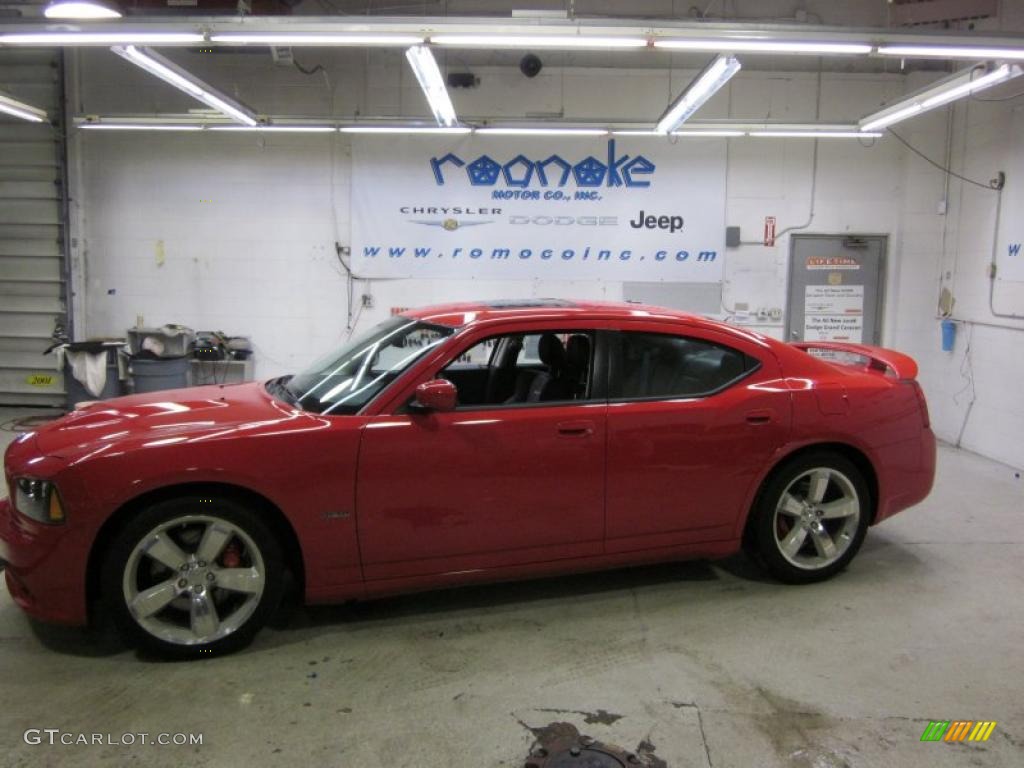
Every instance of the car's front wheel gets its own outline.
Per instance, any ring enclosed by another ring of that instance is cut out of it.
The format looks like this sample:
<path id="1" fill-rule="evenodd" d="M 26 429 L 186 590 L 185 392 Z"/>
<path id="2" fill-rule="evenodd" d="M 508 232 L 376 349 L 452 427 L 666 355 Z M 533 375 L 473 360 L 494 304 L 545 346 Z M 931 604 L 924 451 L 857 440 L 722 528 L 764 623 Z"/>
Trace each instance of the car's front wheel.
<path id="1" fill-rule="evenodd" d="M 780 467 L 767 482 L 753 511 L 751 546 L 754 556 L 768 571 L 781 580 L 793 583 L 807 583 L 829 578 L 847 565 L 857 552 L 865 536 L 871 513 L 871 497 L 862 473 L 854 464 L 840 454 L 823 451 L 806 454 Z"/>
<path id="2" fill-rule="evenodd" d="M 280 547 L 258 515 L 229 499 L 193 495 L 157 503 L 141 511 L 116 534 L 104 560 L 101 581 L 101 596 L 125 640 L 166 656 L 199 657 L 234 651 L 248 643 L 275 609 L 281 596 L 283 563 Z"/>

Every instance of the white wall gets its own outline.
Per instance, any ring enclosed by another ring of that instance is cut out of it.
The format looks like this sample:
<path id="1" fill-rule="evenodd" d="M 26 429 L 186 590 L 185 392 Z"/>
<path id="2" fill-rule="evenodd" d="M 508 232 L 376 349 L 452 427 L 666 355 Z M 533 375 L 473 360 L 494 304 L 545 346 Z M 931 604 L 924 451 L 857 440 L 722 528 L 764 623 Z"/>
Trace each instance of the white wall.
<path id="1" fill-rule="evenodd" d="M 997 317 L 990 311 L 988 268 L 992 260 L 997 193 L 952 178 L 945 175 L 908 151 L 904 158 L 903 230 L 900 245 L 900 289 L 891 299 L 897 303 L 892 344 L 914 356 L 921 368 L 920 378 L 928 395 L 935 431 L 944 439 L 1017 467 L 1024 466 L 1024 400 L 1020 396 L 1020 382 L 1024 376 L 1024 321 Z M 1022 98 L 1001 101 L 966 100 L 958 103 L 953 111 L 942 110 L 896 127 L 916 147 L 969 179 L 986 182 L 1001 170 L 1007 172 L 1007 187 L 1024 184 L 1024 134 L 1015 126 L 1021 126 Z M 953 352 L 941 352 L 938 296 L 944 286 L 956 299 L 953 315 L 958 321 L 958 336 Z M 1022 292 L 997 291 L 996 311 L 1024 314 Z M 1024 239 L 1022 212 L 1003 205 L 1004 234 L 1015 228 L 1017 240 Z M 1009 85 L 1009 96 L 1021 90 Z M 939 213 L 946 200 L 946 215 Z"/>
<path id="2" fill-rule="evenodd" d="M 85 328 L 89 334 L 121 332 L 141 314 L 147 323 L 178 322 L 252 334 L 260 348 L 259 375 L 292 369 L 323 348 L 325 334 L 336 340 L 341 319 L 347 316 L 345 285 L 334 257 L 333 242 L 348 244 L 349 141 L 345 136 L 269 136 L 144 133 L 128 135 L 81 131 L 76 140 L 82 162 L 82 245 L 87 276 Z M 272 67 L 268 57 L 179 57 L 200 74 L 270 114 L 423 114 L 423 98 L 399 55 L 333 53 L 326 59 L 303 52 L 306 64 L 324 61 L 332 76 L 305 77 L 292 70 Z M 491 115 L 563 112 L 568 119 L 633 119 L 660 114 L 668 92 L 680 90 L 693 75 L 693 70 L 547 68 L 533 81 L 508 68 L 476 69 L 483 81 L 479 89 L 454 93 L 460 115 Z M 749 72 L 739 77 L 704 108 L 707 116 L 757 119 L 850 121 L 902 90 L 902 78 L 890 75 L 828 75 Z M 806 222 L 810 209 L 813 141 L 745 139 L 729 141 L 727 221 L 742 227 L 745 239 L 758 240 L 765 215 L 776 215 L 780 229 Z M 820 143 L 816 214 L 810 232 L 893 231 L 899 221 L 892 207 L 881 200 L 875 184 L 892 191 L 898 184 L 897 147 L 883 141 L 872 147 L 841 141 Z M 375 309 L 361 312 L 361 326 L 387 313 L 389 307 L 480 296 L 563 295 L 617 299 L 622 285 L 585 282 L 573 284 L 460 281 L 379 282 L 356 290 L 374 294 Z M 189 100 L 107 53 L 87 52 L 80 68 L 82 113 L 185 111 Z M 744 302 L 752 309 L 783 306 L 789 238 L 782 238 L 774 248 L 748 247 L 728 251 L 723 299 L 728 308 Z M 157 264 L 157 246 L 162 240 L 165 262 Z M 309 281 L 316 282 L 311 296 L 302 298 Z"/>
<path id="3" fill-rule="evenodd" d="M 88 335 L 119 335 L 141 315 L 147 324 L 173 322 L 253 336 L 260 377 L 296 369 L 347 335 L 346 281 L 334 253 L 334 242 L 348 245 L 349 142 L 341 135 L 275 136 L 79 132 L 75 145 L 81 168 L 78 306 Z M 935 212 L 945 195 L 945 178 L 888 137 L 866 148 L 856 141 L 819 141 L 814 221 L 803 232 L 890 234 L 884 340 L 918 357 L 939 435 L 956 439 L 966 402 L 958 395 L 964 343 L 952 354 L 939 352 L 939 324 L 934 314 L 941 262 L 954 273 L 959 304 L 975 319 L 991 319 L 975 298 L 988 289 L 983 272 L 991 242 L 991 192 L 951 189 L 947 216 Z M 422 114 L 424 100 L 398 58 L 365 54 L 352 58 L 338 53 L 326 61 L 332 77 L 304 77 L 251 58 L 218 57 L 209 64 L 209 79 L 269 114 Z M 505 69 L 474 69 L 484 79 L 480 89 L 455 93 L 457 111 L 464 116 L 561 112 L 568 118 L 635 119 L 659 114 L 669 92 L 680 89 L 693 72 L 637 69 L 548 69 L 533 82 Z M 839 122 L 851 121 L 921 83 L 899 75 L 780 73 L 744 71 L 706 107 L 701 117 Z M 745 240 L 758 240 L 765 215 L 777 216 L 779 229 L 806 223 L 811 205 L 813 140 L 729 139 L 727 223 L 741 226 Z M 1006 366 L 1024 366 L 1018 332 L 976 326 L 972 356 L 978 393 L 963 445 L 1012 463 L 1024 465 L 1024 412 L 1015 403 Z M 550 295 L 617 299 L 623 288 L 615 282 L 396 281 L 356 284 L 355 295 L 372 294 L 375 308 L 357 311 L 359 328 L 386 316 L 390 308 L 466 298 Z M 80 66 L 82 111 L 101 114 L 188 109 L 172 89 L 157 87 L 111 55 L 89 53 Z M 750 309 L 784 307 L 789 240 L 783 236 L 774 248 L 747 246 L 727 251 L 723 305 L 749 304 Z M 989 125 L 1005 118 L 1014 102 L 971 106 L 967 127 L 954 123 L 954 163 L 964 164 L 970 176 L 990 177 L 998 155 L 1021 151 L 1021 140 Z M 906 123 L 907 136 L 931 156 L 942 159 L 946 145 L 944 113 Z M 767 326 L 764 331 L 780 337 L 781 327 Z"/>

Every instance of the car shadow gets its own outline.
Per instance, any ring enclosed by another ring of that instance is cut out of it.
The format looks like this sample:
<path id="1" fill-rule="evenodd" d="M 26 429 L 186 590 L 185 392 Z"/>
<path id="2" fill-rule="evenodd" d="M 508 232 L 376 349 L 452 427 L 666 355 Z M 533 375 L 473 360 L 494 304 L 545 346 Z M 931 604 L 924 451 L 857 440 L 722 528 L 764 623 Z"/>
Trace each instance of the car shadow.
<path id="1" fill-rule="evenodd" d="M 492 610 L 544 601 L 571 599 L 577 602 L 622 590 L 641 590 L 678 583 L 695 583 L 716 581 L 721 578 L 714 566 L 725 567 L 726 562 L 685 561 L 508 582 L 475 584 L 335 605 L 303 606 L 293 585 L 290 585 L 279 609 L 267 624 L 274 631 L 274 639 L 260 643 L 265 647 L 287 645 L 300 634 L 345 624 L 369 624 L 400 621 L 411 618 L 486 609 Z M 63 654 L 87 658 L 102 658 L 129 651 L 108 622 L 96 621 L 90 627 L 71 627 L 44 623 L 28 618 L 29 626 L 35 638 L 49 650 Z M 742 557 L 736 557 L 731 569 L 757 576 L 756 567 L 741 565 Z M 144 662 L 163 662 L 167 660 L 142 651 L 134 651 L 135 657 Z"/>
<path id="2" fill-rule="evenodd" d="M 276 626 L 285 630 L 307 629 L 347 622 L 391 622 L 402 619 L 485 609 L 491 610 L 528 605 L 532 603 L 570 599 L 576 602 L 597 598 L 608 593 L 646 589 L 683 582 L 697 583 L 718 581 L 720 577 L 712 563 L 703 561 L 687 561 L 530 579 L 521 581 L 473 584 L 329 606 L 298 606 L 287 612 L 286 621 Z"/>
<path id="3" fill-rule="evenodd" d="M 31 633 L 38 642 L 48 650 L 67 655 L 88 658 L 102 658 L 124 653 L 127 649 L 111 626 L 106 623 L 99 623 L 86 627 L 77 627 L 44 623 L 28 617 L 28 622 Z"/>
<path id="4" fill-rule="evenodd" d="M 335 605 L 303 606 L 294 586 L 290 584 L 280 608 L 267 624 L 276 631 L 271 645 L 286 645 L 302 631 L 333 627 L 340 624 L 390 622 L 419 616 L 515 606 L 535 602 L 572 598 L 577 601 L 615 591 L 650 588 L 671 583 L 716 581 L 720 578 L 710 562 L 686 561 L 500 583 L 487 583 L 447 588 L 364 601 L 356 601 Z M 28 618 L 33 636 L 47 649 L 64 654 L 88 658 L 100 658 L 127 652 L 126 648 L 108 622 L 96 621 L 90 627 L 71 627 L 44 623 Z M 165 660 L 137 650 L 135 656 L 142 661 L 160 662 Z"/>
<path id="5" fill-rule="evenodd" d="M 748 587 L 794 589 L 771 578 L 747 557 L 740 554 L 717 561 L 682 561 L 500 583 L 474 584 L 329 606 L 304 606 L 293 588 L 268 624 L 273 631 L 257 638 L 257 649 L 268 649 L 302 642 L 317 634 L 345 625 L 364 627 L 469 611 L 517 610 L 532 603 L 572 600 L 575 605 L 617 592 L 644 592 L 676 587 L 702 597 L 718 595 L 742 598 Z M 916 578 L 929 566 L 910 547 L 897 540 L 872 531 L 848 573 L 838 576 L 868 585 L 883 584 L 900 575 Z M 109 624 L 100 621 L 87 628 L 49 625 L 30 620 L 31 633 L 47 649 L 67 655 L 100 658 L 128 652 Z M 136 651 L 134 655 L 143 662 L 161 662 L 166 660 Z"/>
<path id="6" fill-rule="evenodd" d="M 270 626 L 276 630 L 271 638 L 264 638 L 259 642 L 265 648 L 285 646 L 345 625 L 362 628 L 446 615 L 456 616 L 463 611 L 515 611 L 534 603 L 570 600 L 576 605 L 616 592 L 649 592 L 664 589 L 680 589 L 681 597 L 743 599 L 754 590 L 821 589 L 822 583 L 797 586 L 782 583 L 769 575 L 748 556 L 737 554 L 726 559 L 711 561 L 681 561 L 595 572 L 547 577 L 514 582 L 469 585 L 329 606 L 303 606 L 296 603 L 284 606 Z M 915 551 L 897 540 L 873 531 L 847 571 L 838 575 L 835 584 L 857 585 L 872 591 L 902 576 L 916 580 L 929 566 Z"/>

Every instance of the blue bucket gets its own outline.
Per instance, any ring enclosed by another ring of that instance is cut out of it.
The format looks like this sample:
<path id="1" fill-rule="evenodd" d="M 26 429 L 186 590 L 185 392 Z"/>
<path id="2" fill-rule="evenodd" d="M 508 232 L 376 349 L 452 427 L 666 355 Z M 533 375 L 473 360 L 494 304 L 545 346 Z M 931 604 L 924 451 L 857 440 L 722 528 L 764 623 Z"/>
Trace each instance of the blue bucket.
<path id="1" fill-rule="evenodd" d="M 949 352 L 953 350 L 956 336 L 956 324 L 955 320 L 945 319 L 941 321 L 942 339 L 942 351 Z"/>

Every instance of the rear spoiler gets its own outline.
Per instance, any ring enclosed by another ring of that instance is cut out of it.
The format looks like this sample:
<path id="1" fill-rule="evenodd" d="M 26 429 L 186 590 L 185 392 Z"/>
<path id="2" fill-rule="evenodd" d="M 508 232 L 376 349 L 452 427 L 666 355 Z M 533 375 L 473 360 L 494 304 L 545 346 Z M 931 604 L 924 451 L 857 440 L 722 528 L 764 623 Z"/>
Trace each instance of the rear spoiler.
<path id="1" fill-rule="evenodd" d="M 864 358 L 868 361 L 866 367 L 872 370 L 876 370 L 901 380 L 912 380 L 916 378 L 918 371 L 918 366 L 912 358 L 899 352 L 884 348 L 852 343 L 834 342 L 791 342 L 791 346 L 806 351 L 817 349 L 855 355 Z"/>

